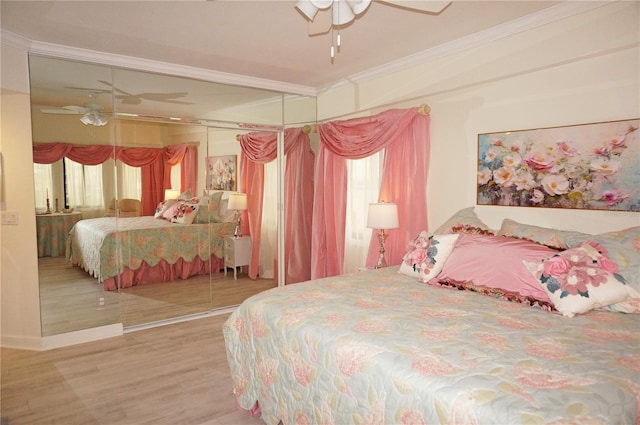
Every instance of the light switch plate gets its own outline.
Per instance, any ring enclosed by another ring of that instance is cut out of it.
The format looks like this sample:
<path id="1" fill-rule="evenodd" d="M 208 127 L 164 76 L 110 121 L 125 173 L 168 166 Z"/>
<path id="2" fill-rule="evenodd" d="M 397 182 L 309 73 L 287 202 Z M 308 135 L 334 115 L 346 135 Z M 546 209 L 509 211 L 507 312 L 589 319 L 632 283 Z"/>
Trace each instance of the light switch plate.
<path id="1" fill-rule="evenodd" d="M 16 211 L 5 211 L 1 213 L 1 224 L 4 225 L 18 225 L 19 221 L 19 213 Z"/>

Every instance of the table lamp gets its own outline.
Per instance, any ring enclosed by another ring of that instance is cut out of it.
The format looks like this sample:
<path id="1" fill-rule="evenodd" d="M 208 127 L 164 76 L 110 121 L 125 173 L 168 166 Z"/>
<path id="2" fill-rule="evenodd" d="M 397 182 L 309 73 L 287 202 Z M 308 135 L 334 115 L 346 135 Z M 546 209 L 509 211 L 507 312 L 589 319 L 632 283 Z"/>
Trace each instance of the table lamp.
<path id="1" fill-rule="evenodd" d="M 387 267 L 386 260 L 384 254 L 385 252 L 384 243 L 387 236 L 384 229 L 394 229 L 399 227 L 397 207 L 396 203 L 388 203 L 383 202 L 379 203 L 369 203 L 367 226 L 368 228 L 379 229 L 378 240 L 380 245 L 379 250 L 379 255 L 377 263 L 375 266 L 376 269 Z"/>
<path id="2" fill-rule="evenodd" d="M 228 209 L 235 210 L 235 220 L 236 224 L 234 232 L 234 237 L 242 236 L 241 229 L 241 215 L 240 211 L 247 209 L 247 195 L 244 193 L 234 193 L 230 194 L 228 204 Z"/>

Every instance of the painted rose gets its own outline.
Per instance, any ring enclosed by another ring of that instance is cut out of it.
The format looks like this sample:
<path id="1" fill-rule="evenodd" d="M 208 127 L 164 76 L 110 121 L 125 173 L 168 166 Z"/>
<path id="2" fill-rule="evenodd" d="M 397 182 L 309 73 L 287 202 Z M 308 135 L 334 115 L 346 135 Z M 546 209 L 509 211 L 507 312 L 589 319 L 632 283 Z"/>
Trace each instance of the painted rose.
<path id="1" fill-rule="evenodd" d="M 555 143 L 558 149 L 558 150 L 563 156 L 567 158 L 572 157 L 578 154 L 578 153 L 577 149 L 573 147 L 570 143 L 571 142 L 563 141 L 559 141 Z"/>
<path id="2" fill-rule="evenodd" d="M 503 157 L 502 162 L 503 166 L 507 168 L 511 168 L 514 169 L 519 166 L 522 162 L 521 157 L 519 154 L 514 153 L 512 154 L 508 154 Z"/>
<path id="3" fill-rule="evenodd" d="M 623 194 L 620 190 L 616 189 L 611 190 L 607 190 L 602 193 L 602 200 L 609 206 L 613 206 L 618 204 L 624 200 L 630 197 L 630 195 Z"/>
<path id="4" fill-rule="evenodd" d="M 484 185 L 488 183 L 491 178 L 491 171 L 490 169 L 486 167 L 482 167 L 478 172 L 477 178 L 478 180 L 478 184 L 480 185 Z"/>
<path id="5" fill-rule="evenodd" d="M 553 156 L 546 153 L 537 153 L 526 156 L 523 160 L 526 164 L 533 169 L 537 171 L 555 172 L 556 160 Z"/>
<path id="6" fill-rule="evenodd" d="M 603 176 L 610 176 L 615 174 L 619 172 L 621 165 L 619 161 L 611 160 L 603 157 L 599 157 L 592 160 L 590 164 L 590 170 L 595 174 Z"/>
<path id="7" fill-rule="evenodd" d="M 515 176 L 513 170 L 505 167 L 502 167 L 494 171 L 493 176 L 496 183 L 502 187 L 508 187 L 514 184 L 513 180 Z"/>
<path id="8" fill-rule="evenodd" d="M 535 187 L 536 183 L 534 178 L 532 174 L 528 172 L 523 172 L 517 174 L 514 179 L 515 184 L 517 190 L 529 190 Z"/>
<path id="9" fill-rule="evenodd" d="M 609 140 L 607 144 L 613 149 L 618 148 L 625 146 L 626 136 L 626 134 L 622 134 L 615 137 L 610 140 Z"/>
<path id="10" fill-rule="evenodd" d="M 562 195 L 568 193 L 570 189 L 569 182 L 565 177 L 560 175 L 548 174 L 542 179 L 541 184 L 544 190 L 550 195 Z"/>

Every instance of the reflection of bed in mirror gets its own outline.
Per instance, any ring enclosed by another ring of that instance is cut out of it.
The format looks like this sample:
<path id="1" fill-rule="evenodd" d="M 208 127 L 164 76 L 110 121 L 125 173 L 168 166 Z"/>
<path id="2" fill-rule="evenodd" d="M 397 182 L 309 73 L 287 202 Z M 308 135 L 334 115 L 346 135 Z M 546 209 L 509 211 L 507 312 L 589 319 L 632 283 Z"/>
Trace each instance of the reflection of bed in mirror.
<path id="1" fill-rule="evenodd" d="M 233 234 L 234 222 L 222 222 L 179 224 L 150 216 L 121 218 L 109 217 L 82 220 L 75 225 L 70 233 L 70 247 L 69 258 L 72 264 L 80 267 L 103 284 L 105 290 L 113 290 L 155 282 L 164 282 L 217 272 L 223 267 L 223 237 Z"/>

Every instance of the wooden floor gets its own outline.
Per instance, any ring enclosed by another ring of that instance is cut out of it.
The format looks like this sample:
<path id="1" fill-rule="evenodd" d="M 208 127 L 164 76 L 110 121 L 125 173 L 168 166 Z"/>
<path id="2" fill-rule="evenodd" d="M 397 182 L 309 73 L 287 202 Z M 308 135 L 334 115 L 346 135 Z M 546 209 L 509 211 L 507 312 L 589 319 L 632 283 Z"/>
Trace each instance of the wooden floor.
<path id="1" fill-rule="evenodd" d="M 52 335 L 111 324 L 122 323 L 125 328 L 184 316 L 188 316 L 239 304 L 250 296 L 275 286 L 274 279 L 263 279 L 251 280 L 242 272 L 235 281 L 231 270 L 226 276 L 221 272 L 204 276 L 197 276 L 184 280 L 141 285 L 116 291 L 104 291 L 101 284 L 80 268 L 72 266 L 61 257 L 44 257 L 39 259 L 40 294 L 43 336 Z"/>
<path id="2" fill-rule="evenodd" d="M 130 332 L 118 337 L 42 352 L 26 351 L 3 348 L 0 353 L 1 373 L 0 401 L 2 425 L 250 425 L 263 424 L 262 420 L 236 409 L 221 327 L 229 314 L 223 314 L 164 326 Z"/>

